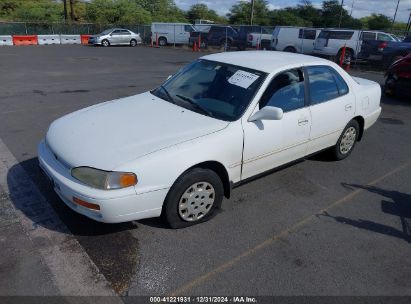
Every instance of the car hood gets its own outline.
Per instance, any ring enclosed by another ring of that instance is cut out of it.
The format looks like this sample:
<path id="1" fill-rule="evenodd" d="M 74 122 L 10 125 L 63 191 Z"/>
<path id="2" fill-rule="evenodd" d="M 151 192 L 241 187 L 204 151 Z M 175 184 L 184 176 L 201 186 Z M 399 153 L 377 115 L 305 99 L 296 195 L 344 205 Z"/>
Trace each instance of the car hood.
<path id="1" fill-rule="evenodd" d="M 68 167 L 87 166 L 105 170 L 113 170 L 117 167 L 130 161 L 156 151 L 202 136 L 218 131 L 226 127 L 229 123 L 196 113 L 163 100 L 148 92 L 141 94 L 103 103 L 74 112 L 56 120 L 51 125 L 46 136 L 47 145 L 59 160 Z"/>

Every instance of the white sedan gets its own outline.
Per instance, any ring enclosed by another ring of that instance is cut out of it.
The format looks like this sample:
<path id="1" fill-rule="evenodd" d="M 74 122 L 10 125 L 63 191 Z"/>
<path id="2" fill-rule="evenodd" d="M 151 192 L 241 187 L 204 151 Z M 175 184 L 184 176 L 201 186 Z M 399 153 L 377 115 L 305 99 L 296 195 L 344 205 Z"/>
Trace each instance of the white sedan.
<path id="1" fill-rule="evenodd" d="M 122 222 L 161 216 L 173 228 L 185 227 L 210 219 L 221 205 L 224 196 L 229 198 L 232 187 L 252 177 L 324 149 L 329 149 L 336 160 L 344 159 L 351 153 L 357 141 L 361 140 L 365 130 L 375 123 L 381 112 L 380 104 L 381 90 L 378 84 L 368 80 L 352 77 L 332 62 L 314 57 L 296 54 L 266 51 L 222 53 L 205 56 L 184 67 L 162 85 L 152 91 L 95 105 L 67 115 L 53 122 L 38 149 L 40 166 L 51 180 L 58 195 L 73 210 L 95 220 L 108 223 Z"/>

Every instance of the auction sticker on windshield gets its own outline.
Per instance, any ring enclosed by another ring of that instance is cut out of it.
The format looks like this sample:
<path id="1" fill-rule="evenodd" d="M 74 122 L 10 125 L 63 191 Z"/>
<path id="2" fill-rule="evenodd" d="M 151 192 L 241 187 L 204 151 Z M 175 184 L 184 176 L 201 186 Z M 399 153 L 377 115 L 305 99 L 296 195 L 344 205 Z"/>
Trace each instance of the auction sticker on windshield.
<path id="1" fill-rule="evenodd" d="M 259 76 L 245 71 L 239 70 L 231 76 L 228 80 L 229 83 L 235 85 L 239 86 L 246 89 L 257 79 L 259 78 Z"/>

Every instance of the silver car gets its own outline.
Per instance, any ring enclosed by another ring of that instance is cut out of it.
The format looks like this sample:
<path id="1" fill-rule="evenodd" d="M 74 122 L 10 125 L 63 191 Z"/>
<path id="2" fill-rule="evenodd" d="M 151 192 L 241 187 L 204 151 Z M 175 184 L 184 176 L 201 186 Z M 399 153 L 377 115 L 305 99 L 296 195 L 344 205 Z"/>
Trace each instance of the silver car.
<path id="1" fill-rule="evenodd" d="M 94 35 L 89 38 L 89 44 L 95 45 L 99 45 L 107 47 L 111 45 L 128 45 L 133 47 L 137 45 L 143 43 L 139 33 L 135 33 L 127 29 L 117 28 L 112 29 L 108 29 L 97 35 Z"/>

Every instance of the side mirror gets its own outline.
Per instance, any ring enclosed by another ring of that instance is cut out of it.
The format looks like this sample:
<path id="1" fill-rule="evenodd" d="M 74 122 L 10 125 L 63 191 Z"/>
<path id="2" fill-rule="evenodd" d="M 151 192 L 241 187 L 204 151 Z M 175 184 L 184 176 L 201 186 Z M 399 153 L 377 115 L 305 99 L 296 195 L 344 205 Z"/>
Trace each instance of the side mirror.
<path id="1" fill-rule="evenodd" d="M 283 110 L 280 108 L 270 106 L 266 106 L 252 115 L 248 120 L 249 122 L 265 120 L 281 120 L 283 116 Z"/>

